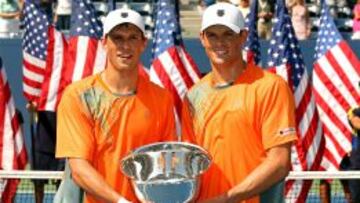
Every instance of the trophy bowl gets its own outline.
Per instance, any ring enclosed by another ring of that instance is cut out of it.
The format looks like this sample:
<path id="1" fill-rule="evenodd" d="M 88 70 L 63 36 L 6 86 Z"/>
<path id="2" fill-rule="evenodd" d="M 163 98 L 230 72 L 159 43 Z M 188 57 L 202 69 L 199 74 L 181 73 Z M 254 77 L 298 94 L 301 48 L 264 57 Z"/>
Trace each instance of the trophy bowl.
<path id="1" fill-rule="evenodd" d="M 187 143 L 179 142 L 161 142 L 143 146 L 134 150 L 134 151 L 121 160 L 121 169 L 124 174 L 131 179 L 135 193 L 139 200 L 146 202 L 159 203 L 179 203 L 192 201 L 197 195 L 200 183 L 200 175 L 209 168 L 211 161 L 209 154 L 199 146 Z"/>

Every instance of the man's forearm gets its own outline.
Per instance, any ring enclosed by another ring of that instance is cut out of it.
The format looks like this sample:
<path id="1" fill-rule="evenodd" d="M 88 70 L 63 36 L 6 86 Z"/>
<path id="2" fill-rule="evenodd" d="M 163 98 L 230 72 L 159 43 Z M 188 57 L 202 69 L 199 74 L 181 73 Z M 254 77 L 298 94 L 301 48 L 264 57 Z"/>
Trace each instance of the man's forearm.
<path id="1" fill-rule="evenodd" d="M 231 202 L 238 202 L 242 200 L 247 199 L 259 194 L 269 188 L 273 185 L 287 176 L 290 169 L 290 148 L 291 144 L 285 144 L 270 150 L 267 157 L 261 165 L 260 165 L 251 173 L 238 185 L 229 191 L 227 195 Z"/>
<path id="2" fill-rule="evenodd" d="M 99 199 L 105 202 L 112 203 L 116 203 L 121 197 L 117 192 L 106 183 L 104 179 L 93 167 L 89 162 L 83 159 L 69 158 L 69 163 L 74 181 L 82 188 L 87 192 Z"/>

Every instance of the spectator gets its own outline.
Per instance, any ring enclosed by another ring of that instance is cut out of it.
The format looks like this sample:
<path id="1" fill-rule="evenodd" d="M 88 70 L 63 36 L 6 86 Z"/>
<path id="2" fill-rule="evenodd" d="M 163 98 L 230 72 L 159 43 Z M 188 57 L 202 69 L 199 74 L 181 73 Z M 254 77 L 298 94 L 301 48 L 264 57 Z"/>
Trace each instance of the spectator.
<path id="1" fill-rule="evenodd" d="M 272 19 L 274 12 L 274 4 L 272 1 L 268 0 L 258 0 L 258 21 L 257 28 L 260 39 L 261 38 L 268 40 L 271 38 Z"/>
<path id="2" fill-rule="evenodd" d="M 14 0 L 0 0 L 0 38 L 7 38 L 12 37 L 19 32 L 20 20 L 19 22 L 20 12 L 20 8 L 18 3 Z"/>
<path id="3" fill-rule="evenodd" d="M 209 6 L 215 3 L 217 1 L 215 0 L 199 0 L 198 3 L 198 10 L 201 15 L 205 9 Z"/>
<path id="4" fill-rule="evenodd" d="M 354 6 L 353 13 L 354 16 L 353 21 L 353 34 L 352 39 L 360 39 L 360 0 L 357 0 L 357 4 Z"/>
<path id="5" fill-rule="evenodd" d="M 360 134 L 360 107 L 358 107 L 351 109 L 348 113 L 348 118 L 351 126 L 353 130 L 352 145 L 352 150 L 350 154 L 350 165 L 349 170 L 355 170 L 359 171 L 360 169 L 360 142 L 359 138 Z M 360 180 L 353 179 L 349 179 L 351 180 L 348 180 L 352 199 L 352 201 L 357 203 L 360 202 Z M 359 6 L 359 0 L 358 2 L 357 6 L 358 4 Z"/>
<path id="6" fill-rule="evenodd" d="M 58 29 L 63 30 L 69 30 L 70 28 L 70 24 L 71 6 L 71 0 L 58 0 L 57 6 L 56 9 L 56 13 L 54 21 L 55 21 Z"/>
<path id="7" fill-rule="evenodd" d="M 240 2 L 238 6 L 239 9 L 244 17 L 246 18 L 250 12 L 250 5 L 249 0 L 240 0 Z"/>
<path id="8" fill-rule="evenodd" d="M 296 36 L 298 40 L 304 40 L 309 38 L 311 34 L 311 24 L 308 10 L 304 2 L 304 0 L 296 0 L 292 7 L 290 9 L 292 23 L 295 33 Z"/>

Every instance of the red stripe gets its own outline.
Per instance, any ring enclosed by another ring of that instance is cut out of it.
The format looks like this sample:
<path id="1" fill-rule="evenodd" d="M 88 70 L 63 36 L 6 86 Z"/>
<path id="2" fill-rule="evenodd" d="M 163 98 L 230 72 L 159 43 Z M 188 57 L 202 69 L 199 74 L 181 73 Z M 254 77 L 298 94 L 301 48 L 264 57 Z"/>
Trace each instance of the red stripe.
<path id="1" fill-rule="evenodd" d="M 325 70 L 331 68 L 337 73 L 338 77 L 342 80 L 345 85 L 345 86 L 349 91 L 354 99 L 359 103 L 360 103 L 360 97 L 356 90 L 358 88 L 353 86 L 345 73 L 346 70 L 343 70 L 347 67 L 343 67 L 339 64 L 341 64 L 341 61 L 339 61 L 334 57 L 330 51 L 328 52 L 327 52 L 325 56 L 331 65 L 331 67 L 321 67 L 321 69 Z M 330 80 L 329 83 L 324 83 L 326 86 L 333 83 L 332 82 L 330 78 Z M 317 64 L 319 63 L 315 63 L 315 67 L 317 67 Z M 328 89 L 330 89 L 329 86 Z"/>
<path id="2" fill-rule="evenodd" d="M 300 122 L 306 114 L 305 114 L 309 105 L 310 105 L 312 93 L 312 89 L 311 89 L 310 85 L 307 85 L 303 95 L 301 99 L 300 98 L 300 102 L 296 108 L 296 123 L 299 124 Z"/>
<path id="3" fill-rule="evenodd" d="M 24 77 L 23 78 L 23 83 L 29 86 L 37 89 L 41 89 L 41 87 L 43 83 L 44 82 L 40 82 L 34 81 L 28 78 Z"/>
<path id="4" fill-rule="evenodd" d="M 156 58 L 153 62 L 153 64 L 152 64 L 155 71 L 160 80 L 166 89 L 170 91 L 173 97 L 177 113 L 180 119 L 181 115 L 181 111 L 182 101 L 179 94 L 178 93 L 170 78 L 166 72 L 162 64 L 158 58 Z"/>
<path id="5" fill-rule="evenodd" d="M 48 40 L 47 55 L 45 72 L 44 77 L 44 81 L 40 97 L 39 96 L 38 109 L 41 110 L 45 109 L 49 92 L 50 82 L 51 75 L 53 71 L 54 56 L 55 36 L 55 30 L 53 29 L 49 29 L 48 32 Z"/>
<path id="6" fill-rule="evenodd" d="M 38 103 L 37 102 L 39 98 L 39 95 L 33 95 L 26 92 L 23 92 L 24 97 L 28 100 L 31 101 Z"/>
<path id="7" fill-rule="evenodd" d="M 0 165 L 0 169 L 2 169 L 2 162 L 4 143 L 3 139 L 4 137 L 5 131 L 4 133 L 5 127 L 4 129 L 6 112 L 8 98 L 9 96 L 9 92 L 7 89 L 5 84 L 4 83 L 4 77 L 3 79 L 1 74 L 0 76 L 0 116 Z M 0 67 L 0 72 L 2 68 L 3 67 Z"/>
<path id="8" fill-rule="evenodd" d="M 311 167 L 307 170 L 312 171 L 320 170 L 321 161 L 324 155 L 325 147 L 326 149 L 326 144 L 325 137 L 321 135 L 321 139 L 319 145 L 315 158 L 312 165 L 311 166 Z M 320 121 L 318 119 L 318 121 L 320 125 Z"/>
<path id="9" fill-rule="evenodd" d="M 335 99 L 340 105 L 343 109 L 350 109 L 351 106 L 344 97 L 344 96 L 338 89 L 334 84 L 332 81 L 333 79 L 328 78 L 326 74 L 324 73 L 323 68 L 320 67 L 320 64 L 316 63 L 315 62 L 314 67 L 315 67 L 313 71 L 318 77 L 321 82 L 323 83 L 325 87 L 328 91 Z M 320 89 L 320 87 L 317 87 L 318 90 L 322 92 L 323 90 L 324 89 Z M 341 79 L 345 79 L 345 78 L 340 76 Z M 332 67 L 327 67 L 328 69 Z M 348 85 L 347 88 L 348 89 L 349 89 Z"/>
<path id="10" fill-rule="evenodd" d="M 305 151 L 304 150 L 305 158 L 308 151 L 308 150 L 313 143 L 314 140 L 317 135 L 316 133 L 318 128 L 320 127 L 319 124 L 319 117 L 317 113 L 316 112 L 312 118 L 311 117 L 311 122 L 309 123 L 309 127 L 304 134 L 304 135 L 301 141 L 304 149 Z"/>
<path id="11" fill-rule="evenodd" d="M 53 91 L 57 91 L 54 94 L 56 93 L 56 110 L 59 103 L 60 102 L 62 93 L 65 87 L 62 87 L 61 84 L 62 78 L 61 78 L 60 78 L 58 89 Z M 66 61 L 66 54 L 68 49 L 68 45 L 66 39 L 65 40 L 64 35 L 62 35 L 62 42 L 63 46 L 62 59 L 64 61 Z M 67 66 L 66 67 L 66 63 L 63 63 L 61 69 L 61 77 L 64 75 L 63 74 L 63 73 Z"/>
<path id="12" fill-rule="evenodd" d="M 339 128 L 340 132 L 344 132 L 344 134 L 351 134 L 351 131 L 341 122 L 341 118 L 338 117 L 333 110 L 332 107 L 328 106 L 327 102 L 323 100 L 320 96 L 321 93 L 314 89 L 314 93 L 317 104 L 318 105 L 320 106 L 332 122 Z M 346 112 L 347 112 L 344 108 L 343 110 Z M 346 137 L 348 137 L 347 135 Z"/>
<path id="13" fill-rule="evenodd" d="M 185 55 L 186 58 L 190 64 L 193 71 L 197 74 L 198 78 L 201 78 L 201 74 L 202 75 L 195 62 L 188 52 L 186 50 L 184 46 L 181 46 L 182 50 Z"/>
<path id="14" fill-rule="evenodd" d="M 23 65 L 24 65 L 23 67 L 27 69 L 29 71 L 37 74 L 44 75 L 45 73 L 45 68 L 43 68 L 39 66 L 34 65 L 28 62 L 24 56 Z"/>
<path id="15" fill-rule="evenodd" d="M 349 61 L 355 69 L 354 69 L 360 76 L 360 61 L 357 56 L 352 50 L 346 42 L 345 40 L 342 40 L 338 45 L 344 53 L 344 54 L 348 59 Z"/>
<path id="16" fill-rule="evenodd" d="M 98 44 L 98 40 L 96 39 L 90 38 L 88 42 L 86 58 L 85 66 L 82 74 L 82 78 L 84 78 L 88 76 L 93 74 L 94 66 L 97 55 Z"/>
<path id="17" fill-rule="evenodd" d="M 172 47 L 167 50 L 169 54 L 172 59 L 173 63 L 174 63 L 176 68 L 179 72 L 182 78 L 186 85 L 187 89 L 191 88 L 193 84 L 193 81 L 186 69 L 179 55 L 178 51 L 175 46 L 173 47 Z"/>

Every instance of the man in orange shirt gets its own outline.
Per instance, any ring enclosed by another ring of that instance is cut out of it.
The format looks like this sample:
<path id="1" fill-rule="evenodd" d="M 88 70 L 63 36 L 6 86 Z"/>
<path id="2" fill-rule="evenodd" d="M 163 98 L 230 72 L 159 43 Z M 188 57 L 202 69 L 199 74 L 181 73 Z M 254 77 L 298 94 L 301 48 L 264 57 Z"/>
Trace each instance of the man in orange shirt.
<path id="1" fill-rule="evenodd" d="M 107 63 L 104 71 L 100 73 L 70 85 L 66 90 L 59 105 L 58 112 L 57 144 L 56 153 L 57 157 L 64 157 L 68 159 L 72 177 L 76 183 L 85 190 L 85 202 L 89 203 L 100 202 L 138 202 L 131 187 L 131 182 L 120 172 L 120 162 L 122 158 L 134 149 L 143 145 L 160 141 L 175 140 L 175 126 L 173 110 L 173 103 L 169 93 L 146 79 L 138 75 L 138 67 L 140 56 L 146 47 L 147 41 L 145 37 L 144 24 L 142 17 L 135 11 L 128 9 L 119 9 L 109 13 L 104 22 L 104 35 L 103 44 L 107 53 Z"/>
<path id="2" fill-rule="evenodd" d="M 188 92 L 184 101 L 183 116 L 183 136 L 193 138 L 194 142 L 208 150 L 213 159 L 213 163 L 209 170 L 204 174 L 199 195 L 199 201 L 210 202 L 260 202 L 260 195 L 263 202 L 278 202 L 283 200 L 283 180 L 288 174 L 290 167 L 290 149 L 293 142 L 297 139 L 295 127 L 295 109 L 294 98 L 286 82 L 278 76 L 244 61 L 242 55 L 242 49 L 247 37 L 247 32 L 244 28 L 244 19 L 240 11 L 233 5 L 226 3 L 218 3 L 207 8 L 203 15 L 200 39 L 210 60 L 212 71 L 207 75 Z"/>

